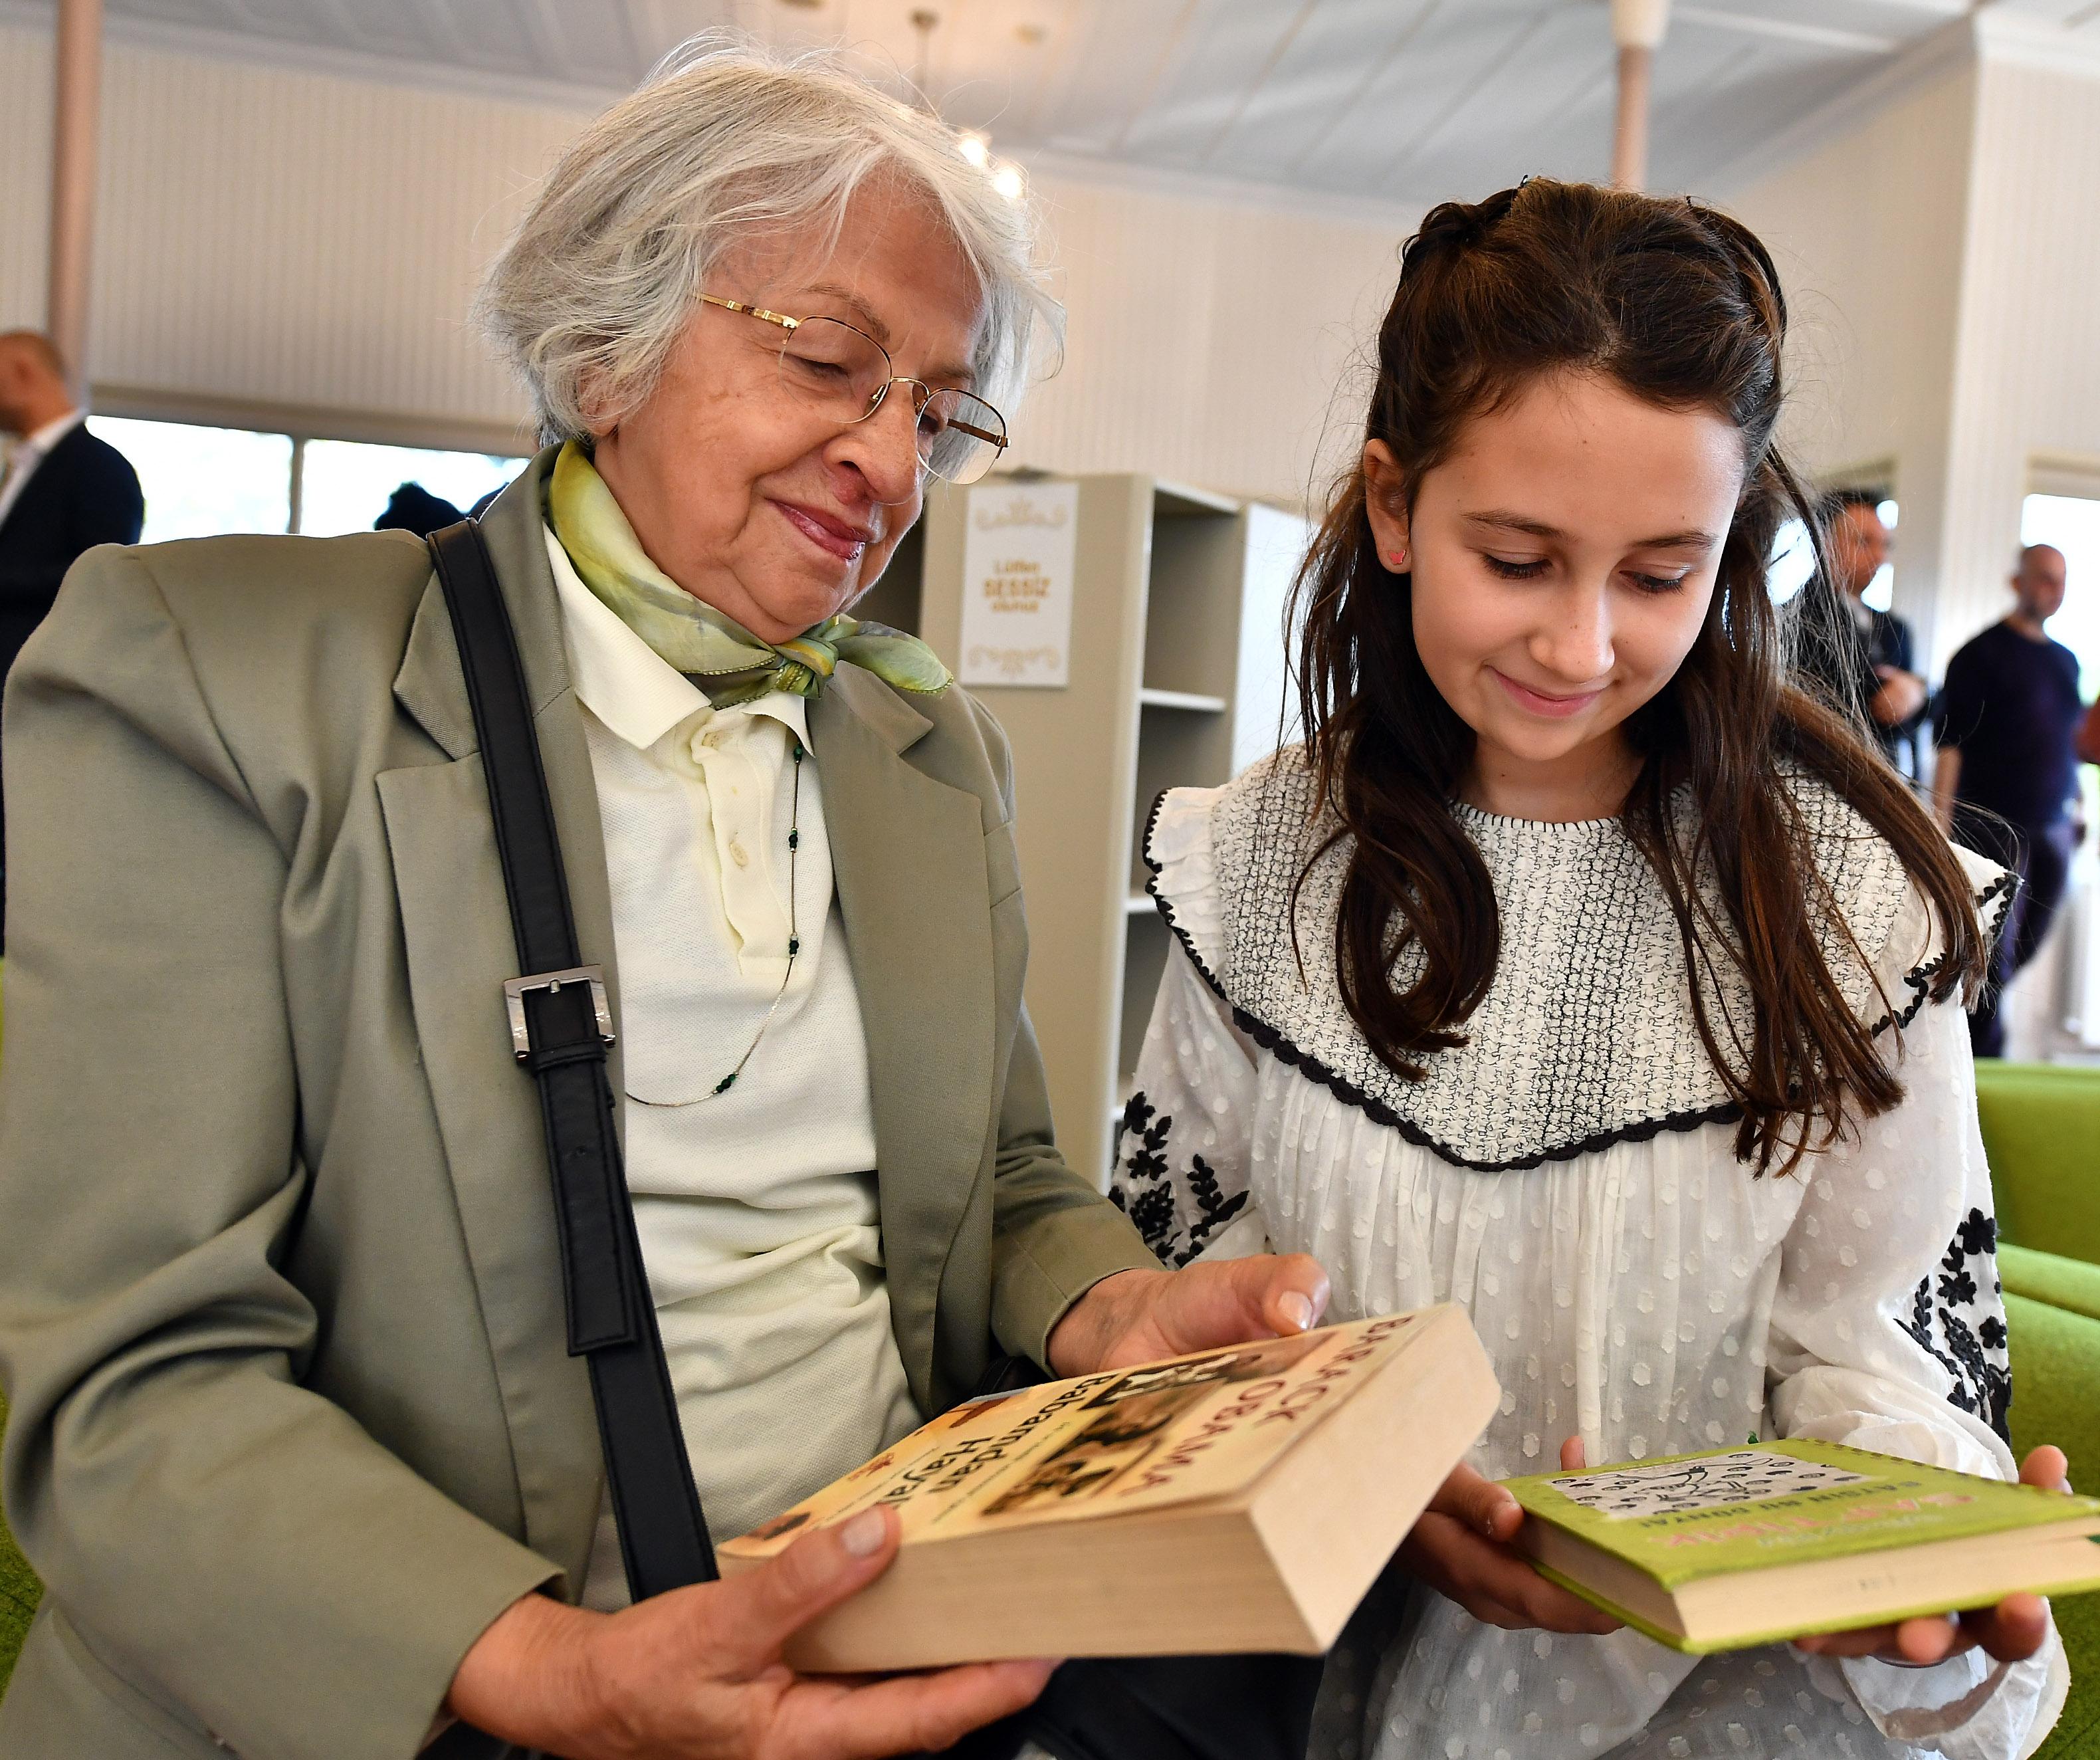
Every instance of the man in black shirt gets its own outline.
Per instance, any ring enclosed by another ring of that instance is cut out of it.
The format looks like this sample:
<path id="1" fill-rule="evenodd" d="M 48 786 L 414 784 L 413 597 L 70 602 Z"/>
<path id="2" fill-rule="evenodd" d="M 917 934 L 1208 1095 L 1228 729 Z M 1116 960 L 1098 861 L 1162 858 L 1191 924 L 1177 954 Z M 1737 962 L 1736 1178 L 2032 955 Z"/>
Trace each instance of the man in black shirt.
<path id="1" fill-rule="evenodd" d="M 1935 812 L 1956 840 L 2019 873 L 2022 883 L 1997 943 L 1991 985 L 1970 1019 L 1972 1043 L 1977 1056 L 2003 1056 L 2004 1031 L 1999 1012 L 2004 986 L 2037 951 L 2062 896 L 2075 837 L 2071 815 L 2077 783 L 2074 739 L 2081 715 L 2078 660 L 2070 650 L 2046 636 L 2043 625 L 2062 606 L 2066 589 L 2066 559 L 2054 547 L 2037 545 L 2024 549 L 2011 584 L 2018 602 L 2012 615 L 1969 642 L 1950 661 L 1937 712 L 1938 764 L 1933 781 Z"/>

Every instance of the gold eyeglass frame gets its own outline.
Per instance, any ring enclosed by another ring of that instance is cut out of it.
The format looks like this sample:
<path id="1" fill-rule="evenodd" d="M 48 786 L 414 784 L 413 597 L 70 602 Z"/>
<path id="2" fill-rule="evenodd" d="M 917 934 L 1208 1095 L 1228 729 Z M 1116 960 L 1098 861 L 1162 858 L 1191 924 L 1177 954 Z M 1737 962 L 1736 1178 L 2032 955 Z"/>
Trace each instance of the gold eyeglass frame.
<path id="1" fill-rule="evenodd" d="M 912 388 L 915 421 L 934 395 L 945 390 L 969 398 L 990 412 L 999 425 L 996 434 L 965 422 L 954 421 L 949 426 L 993 448 L 992 469 L 1010 443 L 1004 415 L 986 400 L 958 387 L 932 387 L 920 380 L 893 373 L 894 361 L 885 346 L 866 331 L 844 320 L 825 316 L 821 321 L 836 324 L 861 336 L 878 351 L 891 374 L 872 394 L 867 408 L 845 425 L 853 426 L 873 417 L 881 407 L 891 386 L 901 383 Z M 789 336 L 809 320 L 782 314 L 749 304 L 702 293 L 699 302 L 773 324 Z M 921 459 L 922 472 L 934 475 L 929 459 Z"/>

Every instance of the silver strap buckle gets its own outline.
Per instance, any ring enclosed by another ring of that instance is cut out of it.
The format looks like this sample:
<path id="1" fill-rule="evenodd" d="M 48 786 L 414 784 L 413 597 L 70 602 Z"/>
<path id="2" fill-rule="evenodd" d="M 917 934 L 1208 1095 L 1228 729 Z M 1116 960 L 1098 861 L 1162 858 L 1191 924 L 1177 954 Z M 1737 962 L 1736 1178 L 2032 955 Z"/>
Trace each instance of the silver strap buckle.
<path id="1" fill-rule="evenodd" d="M 602 969 L 601 965 L 589 965 L 561 971 L 530 975 L 506 981 L 503 986 L 509 1025 L 515 1056 L 520 1061 L 528 1059 L 532 1050 L 523 999 L 527 993 L 536 990 L 558 993 L 565 984 L 587 982 L 590 987 L 595 1017 L 601 1038 L 607 1047 L 615 1043 L 615 1038 Z"/>

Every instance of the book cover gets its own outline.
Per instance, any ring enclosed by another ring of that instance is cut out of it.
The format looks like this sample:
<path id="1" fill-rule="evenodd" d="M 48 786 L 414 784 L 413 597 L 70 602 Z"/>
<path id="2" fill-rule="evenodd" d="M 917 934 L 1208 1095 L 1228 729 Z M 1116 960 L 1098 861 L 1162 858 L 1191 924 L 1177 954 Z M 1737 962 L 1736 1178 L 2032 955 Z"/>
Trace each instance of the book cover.
<path id="1" fill-rule="evenodd" d="M 970 1537 L 1004 1528 L 1115 1516 L 1200 1502 L 1243 1490 L 1411 1342 L 1427 1312 L 1388 1317 L 982 1397 L 937 1418 L 831 1486 L 719 1550 L 730 1559 L 757 1560 L 783 1549 L 803 1530 L 836 1522 L 879 1502 L 898 1509 L 904 1545 Z"/>
<path id="2" fill-rule="evenodd" d="M 1504 1481 L 1529 1515 L 1614 1558 L 1673 1595 L 1720 1578 L 2088 1521 L 2100 1535 L 2100 1501 L 1984 1479 L 1815 1440 L 1786 1440 L 1570 1473 L 1533 1475 Z M 1541 1562 L 1542 1573 L 1676 1648 L 1708 1648 L 1657 1627 L 1587 1584 Z M 1755 1637 L 1732 1636 L 1731 1644 L 1771 1641 L 1863 1621 L 1818 1621 L 1812 1613 Z M 2057 1590 L 2100 1586 L 2100 1543 L 2093 1544 L 2089 1581 L 2055 1585 Z M 1948 1601 L 1939 1598 L 1882 1615 L 1891 1619 L 1944 1609 Z"/>

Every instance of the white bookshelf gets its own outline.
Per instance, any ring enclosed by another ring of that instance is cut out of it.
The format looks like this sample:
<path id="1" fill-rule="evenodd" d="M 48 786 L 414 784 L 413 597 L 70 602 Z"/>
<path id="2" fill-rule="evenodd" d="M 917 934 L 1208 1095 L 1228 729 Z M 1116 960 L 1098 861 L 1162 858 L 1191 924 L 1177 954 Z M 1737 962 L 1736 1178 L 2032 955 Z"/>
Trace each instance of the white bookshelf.
<path id="1" fill-rule="evenodd" d="M 1080 476 L 1070 685 L 1061 690 L 972 686 L 1005 728 L 1014 748 L 1017 843 L 1032 945 L 1026 998 L 1044 1057 L 1060 1144 L 1075 1169 L 1105 1179 L 1115 1118 L 1120 1114 L 1168 950 L 1170 933 L 1146 893 L 1139 841 L 1156 797 L 1168 787 L 1219 784 L 1275 743 L 1283 692 L 1282 607 L 1308 527 L 1297 515 L 1140 475 Z M 920 591 L 907 623 L 905 589 L 880 585 L 862 612 L 918 629 L 952 667 L 960 646 L 966 491 L 937 489 L 927 503 Z"/>

